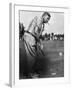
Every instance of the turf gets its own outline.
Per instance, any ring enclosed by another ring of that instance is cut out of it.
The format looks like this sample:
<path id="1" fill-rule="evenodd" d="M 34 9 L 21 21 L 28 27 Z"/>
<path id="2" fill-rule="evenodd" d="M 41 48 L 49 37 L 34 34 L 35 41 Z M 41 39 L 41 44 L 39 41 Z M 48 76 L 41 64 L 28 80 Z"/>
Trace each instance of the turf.
<path id="1" fill-rule="evenodd" d="M 42 42 L 43 46 L 43 50 L 45 55 L 45 57 L 41 57 L 40 61 L 36 60 L 40 63 L 39 68 L 37 67 L 39 69 L 41 65 L 41 69 L 39 71 L 40 75 L 39 73 L 39 78 L 48 78 L 52 77 L 50 78 L 55 77 L 64 77 L 64 41 L 58 41 L 60 40 L 52 41 L 54 40 L 50 40 L 48 41 L 44 41 Z M 26 77 L 25 78 L 24 73 L 26 74 L 27 72 L 27 61 L 26 56 L 27 58 L 25 50 L 24 43 L 25 42 L 21 41 L 19 43 L 19 64 L 20 62 L 19 69 L 19 78 L 21 79 L 25 79 Z M 62 53 L 62 55 L 58 54 L 61 53 Z"/>
<path id="2" fill-rule="evenodd" d="M 42 78 L 47 77 L 63 77 L 64 75 L 64 41 L 57 41 L 59 40 L 55 41 L 51 40 L 49 41 L 43 41 L 42 43 L 44 47 L 43 46 L 43 50 L 45 54 L 46 59 L 45 60 L 46 65 L 45 66 L 45 71 L 40 73 L 40 77 L 44 77 Z M 59 54 L 61 51 L 62 55 Z"/>

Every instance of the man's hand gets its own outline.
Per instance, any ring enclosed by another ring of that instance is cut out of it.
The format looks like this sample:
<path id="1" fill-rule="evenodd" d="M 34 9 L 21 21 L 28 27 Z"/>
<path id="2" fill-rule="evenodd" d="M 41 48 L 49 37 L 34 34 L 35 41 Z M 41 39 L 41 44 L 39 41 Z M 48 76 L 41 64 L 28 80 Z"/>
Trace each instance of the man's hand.
<path id="1" fill-rule="evenodd" d="M 43 45 L 41 45 L 41 49 L 43 49 Z"/>

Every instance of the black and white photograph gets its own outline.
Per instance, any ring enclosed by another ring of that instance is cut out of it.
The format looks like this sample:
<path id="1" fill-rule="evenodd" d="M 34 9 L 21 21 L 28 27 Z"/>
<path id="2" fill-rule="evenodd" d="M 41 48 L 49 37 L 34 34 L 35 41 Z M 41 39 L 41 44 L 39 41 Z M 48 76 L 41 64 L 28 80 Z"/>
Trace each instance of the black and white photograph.
<path id="1" fill-rule="evenodd" d="M 60 12 L 44 11 L 39 11 L 23 10 L 19 10 L 19 41 L 19 78 L 20 80 L 25 79 L 31 79 L 48 78 L 57 78 L 64 77 L 64 12 Z"/>

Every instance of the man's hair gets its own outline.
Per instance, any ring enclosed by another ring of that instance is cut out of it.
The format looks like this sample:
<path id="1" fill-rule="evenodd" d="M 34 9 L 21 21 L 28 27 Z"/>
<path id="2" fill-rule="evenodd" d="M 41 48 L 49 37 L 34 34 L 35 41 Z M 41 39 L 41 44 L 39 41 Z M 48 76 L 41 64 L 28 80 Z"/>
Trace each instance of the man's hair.
<path id="1" fill-rule="evenodd" d="M 49 12 L 44 12 L 42 15 L 42 17 L 46 15 L 48 15 L 50 18 L 51 16 Z"/>

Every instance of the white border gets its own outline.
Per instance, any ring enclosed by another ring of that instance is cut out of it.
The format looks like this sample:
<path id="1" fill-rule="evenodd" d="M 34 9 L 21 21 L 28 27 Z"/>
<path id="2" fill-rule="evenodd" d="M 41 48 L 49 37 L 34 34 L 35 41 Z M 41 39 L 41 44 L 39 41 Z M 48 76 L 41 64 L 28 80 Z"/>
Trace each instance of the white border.
<path id="1" fill-rule="evenodd" d="M 15 86 L 13 85 L 18 86 L 36 86 L 45 85 L 59 83 L 69 83 L 70 79 L 69 81 L 69 72 L 70 74 L 69 69 L 69 64 L 70 66 L 69 61 L 69 47 L 68 40 L 69 42 L 69 37 L 67 37 L 67 35 L 70 36 L 68 35 L 69 33 L 68 28 L 69 24 L 68 26 L 69 22 L 68 24 L 69 21 L 68 16 L 69 11 L 68 13 L 68 8 L 64 7 L 65 8 L 46 7 L 42 6 L 44 7 L 40 6 L 41 7 L 37 6 L 31 6 L 21 5 L 13 4 L 12 9 L 12 13 L 13 11 L 12 16 L 12 84 L 10 85 Z M 19 10 L 29 10 L 33 11 L 31 10 L 36 11 L 44 11 L 59 12 L 64 12 L 64 33 L 65 37 L 64 44 L 64 77 L 56 78 L 52 78 L 38 79 L 31 79 L 27 80 L 23 79 L 24 80 L 19 80 Z"/>

